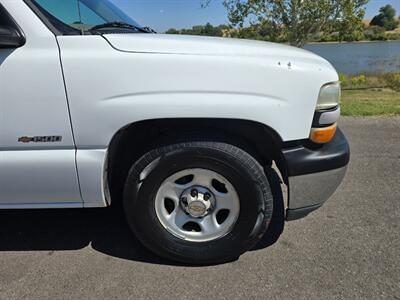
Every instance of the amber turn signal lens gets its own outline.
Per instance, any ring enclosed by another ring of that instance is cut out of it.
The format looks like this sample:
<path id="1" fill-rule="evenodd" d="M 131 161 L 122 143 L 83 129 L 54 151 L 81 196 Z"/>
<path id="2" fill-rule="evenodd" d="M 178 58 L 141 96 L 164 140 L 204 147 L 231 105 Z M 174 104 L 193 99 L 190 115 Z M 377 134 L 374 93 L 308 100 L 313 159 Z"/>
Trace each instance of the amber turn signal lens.
<path id="1" fill-rule="evenodd" d="M 335 134 L 337 129 L 337 125 L 336 123 L 332 125 L 327 127 L 317 128 L 312 128 L 310 134 L 310 140 L 314 142 L 319 144 L 326 143 L 330 141 L 331 141 Z"/>

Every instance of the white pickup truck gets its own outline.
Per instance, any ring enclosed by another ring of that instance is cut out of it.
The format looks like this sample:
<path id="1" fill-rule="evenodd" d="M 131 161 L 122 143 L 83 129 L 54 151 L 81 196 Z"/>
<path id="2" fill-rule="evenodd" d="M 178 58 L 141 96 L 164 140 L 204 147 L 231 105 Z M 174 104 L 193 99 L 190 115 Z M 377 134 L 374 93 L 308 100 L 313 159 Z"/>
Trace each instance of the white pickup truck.
<path id="1" fill-rule="evenodd" d="M 130 227 L 143 244 L 158 255 L 184 263 L 211 264 L 234 260 L 257 243 L 268 229 L 279 207 L 284 207 L 286 221 L 301 218 L 322 205 L 332 194 L 342 181 L 349 159 L 349 145 L 337 125 L 339 115 L 340 85 L 337 73 L 327 61 L 307 51 L 283 45 L 245 40 L 156 34 L 151 28 L 141 26 L 109 0 L 0 0 L 0 209 L 94 208 L 122 203 Z M 280 180 L 287 185 L 288 195 L 283 204 Z"/>

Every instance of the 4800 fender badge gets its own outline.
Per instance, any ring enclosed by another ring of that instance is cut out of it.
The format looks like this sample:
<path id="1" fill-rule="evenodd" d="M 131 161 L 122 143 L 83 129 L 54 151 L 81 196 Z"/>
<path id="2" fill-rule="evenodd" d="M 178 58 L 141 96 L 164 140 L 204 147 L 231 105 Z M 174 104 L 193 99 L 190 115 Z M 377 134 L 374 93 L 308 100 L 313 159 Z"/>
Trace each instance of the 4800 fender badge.
<path id="1" fill-rule="evenodd" d="M 19 138 L 18 137 L 18 142 L 24 143 L 28 143 L 32 142 L 37 143 L 46 143 L 61 142 L 62 140 L 62 136 L 36 136 L 32 137 L 24 136 Z"/>

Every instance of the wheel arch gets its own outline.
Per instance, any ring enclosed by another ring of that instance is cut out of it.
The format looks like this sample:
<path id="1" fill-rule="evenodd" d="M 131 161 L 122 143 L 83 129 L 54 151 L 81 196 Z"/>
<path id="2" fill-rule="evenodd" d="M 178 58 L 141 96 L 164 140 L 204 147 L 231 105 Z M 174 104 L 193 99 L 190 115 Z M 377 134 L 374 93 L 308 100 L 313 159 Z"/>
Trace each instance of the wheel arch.
<path id="1" fill-rule="evenodd" d="M 232 144 L 241 148 L 252 155 L 264 166 L 271 165 L 274 160 L 279 169 L 283 179 L 286 180 L 287 176 L 284 158 L 281 151 L 282 145 L 282 139 L 275 129 L 271 127 L 261 123 L 253 121 L 240 119 L 218 119 L 214 118 L 192 119 L 180 119 L 158 119 L 146 120 L 128 124 L 116 132 L 112 138 L 108 148 L 106 161 L 107 169 L 107 189 L 106 193 L 110 193 L 110 200 L 121 202 L 123 186 L 131 165 L 138 159 L 148 151 L 158 145 L 178 142 L 182 142 L 190 138 L 204 139 L 208 138 Z"/>

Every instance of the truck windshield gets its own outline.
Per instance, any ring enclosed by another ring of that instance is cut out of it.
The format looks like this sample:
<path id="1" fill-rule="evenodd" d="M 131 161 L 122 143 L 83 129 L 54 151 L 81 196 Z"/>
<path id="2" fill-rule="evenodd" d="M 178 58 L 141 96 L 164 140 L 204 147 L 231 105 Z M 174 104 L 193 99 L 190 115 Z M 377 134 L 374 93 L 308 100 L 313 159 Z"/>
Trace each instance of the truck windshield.
<path id="1" fill-rule="evenodd" d="M 55 27 L 60 33 L 69 35 L 74 34 L 86 34 L 109 33 L 123 33 L 150 32 L 149 28 L 143 28 L 135 21 L 114 4 L 107 0 L 64 0 L 60 1 L 50 0 L 29 0 L 42 14 L 48 23 Z"/>

